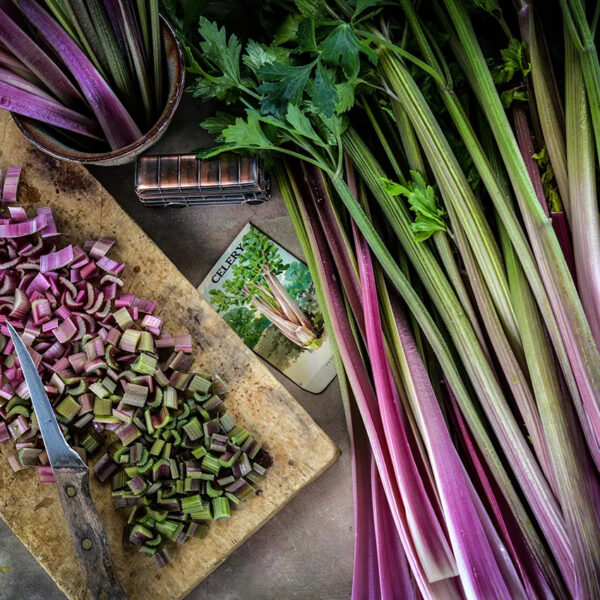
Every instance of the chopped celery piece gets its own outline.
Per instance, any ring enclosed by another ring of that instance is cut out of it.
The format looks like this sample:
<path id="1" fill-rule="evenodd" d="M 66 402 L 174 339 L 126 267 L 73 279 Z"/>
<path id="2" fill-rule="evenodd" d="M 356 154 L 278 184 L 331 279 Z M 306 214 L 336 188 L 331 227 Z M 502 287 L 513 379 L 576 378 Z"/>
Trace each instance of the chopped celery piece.
<path id="1" fill-rule="evenodd" d="M 97 416 L 107 416 L 112 414 L 112 403 L 110 398 L 104 397 L 96 397 L 94 401 L 94 414 Z"/>
<path id="2" fill-rule="evenodd" d="M 202 426 L 197 418 L 198 417 L 193 417 L 183 428 L 184 430 L 191 440 L 194 441 L 198 439 L 203 436 L 203 431 Z"/>
<path id="3" fill-rule="evenodd" d="M 229 501 L 227 497 L 221 496 L 222 497 L 213 498 L 212 503 L 213 519 L 216 520 L 223 518 L 230 518 L 231 516 Z"/>
<path id="4" fill-rule="evenodd" d="M 157 358 L 148 354 L 142 352 L 131 366 L 132 370 L 143 375 L 153 375 L 155 371 L 158 362 Z"/>
<path id="5" fill-rule="evenodd" d="M 66 396 L 56 407 L 56 412 L 65 418 L 69 422 L 76 416 L 81 408 L 81 405 L 71 396 Z"/>

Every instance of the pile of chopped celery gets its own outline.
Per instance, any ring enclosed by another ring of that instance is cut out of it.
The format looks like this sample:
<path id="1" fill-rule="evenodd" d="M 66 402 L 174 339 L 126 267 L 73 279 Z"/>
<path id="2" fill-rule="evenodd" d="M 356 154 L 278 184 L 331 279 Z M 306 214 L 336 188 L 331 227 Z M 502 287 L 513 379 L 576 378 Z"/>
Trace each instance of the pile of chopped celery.
<path id="1" fill-rule="evenodd" d="M 107 257 L 115 241 L 107 238 L 58 248 L 59 236 L 50 208 L 37 208 L 37 216 L 29 218 L 24 209 L 15 205 L 20 168 L 7 171 L 1 199 L 5 207 L 0 226 L 0 443 L 15 440 L 16 452 L 7 459 L 13 471 L 36 468 L 43 483 L 55 482 L 22 371 L 6 323 L 15 327 L 33 357 L 66 440 L 86 462 L 92 459 L 94 473 L 103 482 L 110 482 L 115 508 L 129 510 L 123 542 L 136 546 L 162 567 L 170 561 L 168 542 L 184 543 L 190 537 L 203 538 L 211 520 L 229 518 L 237 504 L 255 494 L 272 459 L 250 432 L 235 423 L 225 408 L 226 385 L 220 377 L 193 371 L 192 339 L 189 334 L 170 336 L 157 312 L 157 303 L 123 292 L 121 273 L 126 265 Z"/>

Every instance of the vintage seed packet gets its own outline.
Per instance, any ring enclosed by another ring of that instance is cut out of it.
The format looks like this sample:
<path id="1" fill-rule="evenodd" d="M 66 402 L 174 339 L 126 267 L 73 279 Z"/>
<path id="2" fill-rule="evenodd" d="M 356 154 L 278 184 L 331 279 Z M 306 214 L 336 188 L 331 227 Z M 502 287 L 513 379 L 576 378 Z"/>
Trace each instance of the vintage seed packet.
<path id="1" fill-rule="evenodd" d="M 248 222 L 199 287 L 199 291 L 244 342 L 250 348 L 301 387 L 313 393 L 321 393 L 335 376 L 335 367 L 331 344 L 324 331 L 323 320 L 310 273 L 306 265 Z"/>

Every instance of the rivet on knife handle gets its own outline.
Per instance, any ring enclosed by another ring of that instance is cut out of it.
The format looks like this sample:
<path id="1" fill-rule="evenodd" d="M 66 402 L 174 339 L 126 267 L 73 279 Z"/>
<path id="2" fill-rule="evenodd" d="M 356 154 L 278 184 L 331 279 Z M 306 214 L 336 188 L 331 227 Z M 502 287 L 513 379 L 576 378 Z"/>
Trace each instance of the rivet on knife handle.
<path id="1" fill-rule="evenodd" d="M 77 555 L 90 595 L 93 600 L 126 600 L 127 596 L 117 579 L 113 570 L 105 528 L 90 496 L 88 479 L 89 475 L 87 469 L 75 468 L 63 468 L 54 470 L 54 476 L 56 481 L 60 499 L 65 513 Z"/>

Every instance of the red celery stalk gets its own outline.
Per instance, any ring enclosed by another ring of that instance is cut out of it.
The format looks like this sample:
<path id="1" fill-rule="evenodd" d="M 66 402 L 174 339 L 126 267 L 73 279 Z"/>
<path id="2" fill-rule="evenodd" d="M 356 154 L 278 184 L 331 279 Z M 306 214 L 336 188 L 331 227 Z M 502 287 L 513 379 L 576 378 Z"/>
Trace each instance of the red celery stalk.
<path id="1" fill-rule="evenodd" d="M 5 69 L 0 66 L 0 82 L 2 82 L 20 89 L 55 103 L 57 101 L 52 96 L 29 80 L 7 69 Z"/>
<path id="2" fill-rule="evenodd" d="M 346 415 L 352 458 L 355 536 L 352 600 L 377 600 L 380 596 L 381 590 L 380 586 L 381 578 L 378 562 L 378 554 L 376 545 L 374 511 L 374 500 L 372 486 L 372 472 L 375 468 L 365 430 L 352 395 L 349 393 L 350 413 Z M 396 531 L 392 521 L 392 530 Z"/>
<path id="3" fill-rule="evenodd" d="M 524 107 L 520 101 L 513 104 L 513 116 L 517 141 L 519 148 L 531 180 L 534 189 L 540 203 L 546 215 L 549 216 L 549 210 L 546 198 L 544 193 L 543 186 L 538 166 L 533 156 L 535 152 L 532 141 L 527 116 Z"/>
<path id="4" fill-rule="evenodd" d="M 445 576 L 455 571 L 445 533 L 419 473 L 405 428 L 406 418 L 400 411 L 400 400 L 386 352 L 385 343 L 383 336 L 375 274 L 368 244 L 353 221 L 352 223 L 359 269 L 365 325 L 366 341 L 382 424 L 385 431 L 395 473 L 406 508 L 409 513 L 418 515 L 420 507 L 422 512 L 420 521 L 409 522 L 412 534 L 424 554 L 421 559 L 424 564 L 431 562 L 442 564 L 444 553 L 448 557 L 452 567 Z M 352 168 L 348 171 L 349 187 L 356 196 L 354 172 Z M 437 538 L 439 546 L 427 548 L 427 544 L 435 543 Z M 440 571 L 438 579 L 445 575 Z M 427 528 L 431 528 L 428 535 Z"/>
<path id="5" fill-rule="evenodd" d="M 460 586 L 454 577 L 431 582 L 419 558 L 408 527 L 407 516 L 402 508 L 403 504 L 394 479 L 389 452 L 384 444 L 385 438 L 376 406 L 377 400 L 346 314 L 346 309 L 331 255 L 316 215 L 309 202 L 303 202 L 300 207 L 315 254 L 316 261 L 321 273 L 326 298 L 332 318 L 332 325 L 350 385 L 354 393 L 370 443 L 393 519 L 417 584 L 424 598 L 443 598 L 449 600 L 463 597 Z"/>
<path id="6" fill-rule="evenodd" d="M 408 522 L 413 538 L 420 547 L 420 555 L 423 563 L 444 564 L 444 556 L 449 557 L 446 566 L 435 575 L 438 579 L 450 576 L 454 571 L 450 552 L 444 532 L 425 489 L 412 454 L 404 426 L 404 417 L 399 413 L 400 402 L 385 351 L 375 278 L 370 252 L 368 245 L 355 228 L 355 235 L 365 317 L 365 325 L 368 351 L 382 424 L 386 435 L 395 473 L 407 511 L 417 515 L 422 511 L 420 521 Z"/>
<path id="7" fill-rule="evenodd" d="M 573 241 L 566 213 L 564 212 L 550 212 L 550 216 L 552 221 L 552 226 L 562 250 L 569 269 L 574 280 L 578 284 L 576 276 L 576 269 L 574 251 Z"/>
<path id="8" fill-rule="evenodd" d="M 494 557 L 493 549 L 497 544 L 490 545 L 476 507 L 470 499 L 470 483 L 454 447 L 443 415 L 408 322 L 400 310 L 396 309 L 394 315 L 401 347 L 397 348 L 402 367 L 406 390 L 423 440 L 427 448 L 445 520 L 461 580 L 468 597 L 495 598 L 513 598 L 525 595 L 516 578 L 508 573 L 505 580 L 501 571 L 502 563 Z M 477 575 L 484 572 L 486 577 L 482 578 Z"/>
<path id="9" fill-rule="evenodd" d="M 122 148 L 132 143 L 141 137 L 141 131 L 116 95 L 83 52 L 57 22 L 33 0 L 19 0 L 19 4 L 30 21 L 35 26 L 50 45 L 60 50 L 61 57 L 81 88 L 93 111 L 112 149 Z"/>
<path id="10" fill-rule="evenodd" d="M 550 210 L 545 195 L 538 165 L 533 157 L 534 151 L 525 107 L 519 102 L 513 104 L 513 116 L 517 141 L 518 145 L 537 197 L 546 215 L 551 217 L 552 224 L 571 274 L 575 277 L 573 246 L 565 211 L 558 212 Z"/>
<path id="11" fill-rule="evenodd" d="M 450 402 L 450 420 L 453 424 L 453 429 L 458 432 L 458 439 L 469 461 L 473 479 L 478 483 L 479 493 L 484 495 L 489 514 L 493 517 L 497 529 L 523 581 L 528 597 L 552 598 L 553 595 L 533 558 L 530 554 L 525 558 L 523 554 L 525 545 L 521 543 L 522 537 L 517 525 L 514 521 L 503 497 L 497 490 L 493 480 L 481 458 L 469 432 L 466 424 L 450 386 L 446 384 L 446 388 Z"/>
<path id="12" fill-rule="evenodd" d="M 578 285 L 582 303 L 597 345 L 600 346 L 600 218 L 598 207 L 596 168 L 598 159 L 594 149 L 594 139 L 591 114 L 585 92 L 586 88 L 579 55 L 567 31 L 565 35 L 565 80 L 567 144 L 566 148 L 571 212 L 569 216 L 573 234 L 574 254 Z"/>
<path id="13" fill-rule="evenodd" d="M 373 459 L 371 465 L 371 489 L 373 500 L 373 507 L 375 526 L 375 536 L 377 547 L 377 556 L 379 567 L 380 596 L 381 600 L 416 600 L 415 591 L 406 557 L 399 538 L 394 526 L 391 513 Z"/>
<path id="14" fill-rule="evenodd" d="M 329 305 L 324 301 L 322 278 L 313 259 L 313 252 L 297 201 L 300 196 L 298 185 L 300 178 L 294 178 L 290 164 L 286 164 L 285 168 L 275 171 L 280 190 L 293 221 L 308 262 L 322 306 L 325 323 L 332 340 L 345 416 L 351 456 L 354 509 L 354 562 L 352 600 L 376 599 L 380 598 L 379 573 L 373 515 L 373 501 L 371 491 L 371 469 L 373 465 L 369 441 L 355 400 L 350 389 L 335 337 L 330 330 L 331 317 Z"/>
<path id="15" fill-rule="evenodd" d="M 360 330 L 364 338 L 364 319 L 361 298 L 360 282 L 357 274 L 355 261 L 353 259 L 346 234 L 343 230 L 337 214 L 329 199 L 319 192 L 323 186 L 314 186 L 313 193 L 314 205 L 341 279 L 345 293 Z M 349 186 L 354 185 L 349 179 Z"/>
<path id="16" fill-rule="evenodd" d="M 102 141 L 101 133 L 96 122 L 91 119 L 63 106 L 54 100 L 50 100 L 7 83 L 0 81 L 0 107 L 15 113 L 42 121 L 46 123 Z"/>
<path id="17" fill-rule="evenodd" d="M 83 102 L 81 95 L 71 82 L 55 63 L 4 11 L 0 9 L 0 41 L 45 84 L 55 97 L 68 107 L 81 106 Z"/>

